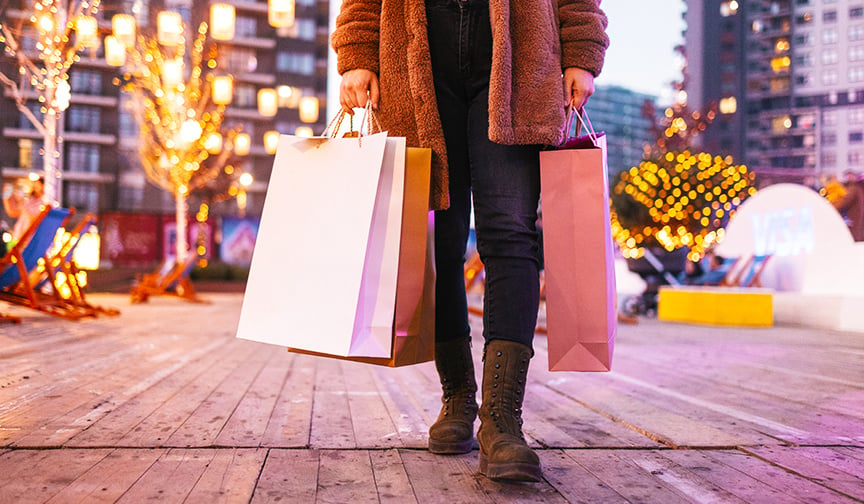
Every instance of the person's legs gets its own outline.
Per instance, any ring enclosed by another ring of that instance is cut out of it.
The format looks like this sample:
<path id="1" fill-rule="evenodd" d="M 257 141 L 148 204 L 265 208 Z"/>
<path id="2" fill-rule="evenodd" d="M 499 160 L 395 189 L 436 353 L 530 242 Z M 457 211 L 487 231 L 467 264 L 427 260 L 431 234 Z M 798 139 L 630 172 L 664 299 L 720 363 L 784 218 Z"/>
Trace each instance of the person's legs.
<path id="1" fill-rule="evenodd" d="M 486 288 L 484 300 L 484 364 L 478 438 L 480 446 L 480 472 L 493 479 L 539 481 L 542 477 L 539 459 L 523 439 L 521 413 L 529 361 L 533 354 L 532 345 L 539 301 L 539 243 L 536 225 L 539 190 L 539 146 L 505 146 L 488 141 L 488 100 L 485 92 L 479 95 L 472 106 L 469 132 L 475 219 L 479 252 L 486 269 Z"/>
<path id="2" fill-rule="evenodd" d="M 486 270 L 484 305 L 484 365 L 482 387 L 482 403 L 479 413 L 481 424 L 478 434 L 480 449 L 480 472 L 493 479 L 536 481 L 542 478 L 538 456 L 526 445 L 521 428 L 521 412 L 529 360 L 533 354 L 532 345 L 539 300 L 539 246 L 536 225 L 539 194 L 539 145 L 501 145 L 488 140 L 488 87 L 491 64 L 491 32 L 487 9 L 478 9 L 475 24 L 470 27 L 471 40 L 468 46 L 474 64 L 466 81 L 466 91 L 471 100 L 466 130 L 478 249 Z"/>
<path id="3" fill-rule="evenodd" d="M 427 7 L 430 48 L 439 114 L 442 123 L 448 155 L 450 208 L 435 212 L 436 310 L 435 361 L 442 387 L 442 408 L 436 421 L 429 429 L 429 450 L 434 453 L 445 454 L 465 453 L 474 448 L 473 426 L 477 415 L 476 386 L 470 343 L 470 331 L 464 282 L 464 265 L 470 218 L 470 169 L 467 146 L 467 120 L 468 104 L 464 90 L 462 66 L 462 37 L 466 19 L 465 14 L 454 0 L 428 0 Z"/>

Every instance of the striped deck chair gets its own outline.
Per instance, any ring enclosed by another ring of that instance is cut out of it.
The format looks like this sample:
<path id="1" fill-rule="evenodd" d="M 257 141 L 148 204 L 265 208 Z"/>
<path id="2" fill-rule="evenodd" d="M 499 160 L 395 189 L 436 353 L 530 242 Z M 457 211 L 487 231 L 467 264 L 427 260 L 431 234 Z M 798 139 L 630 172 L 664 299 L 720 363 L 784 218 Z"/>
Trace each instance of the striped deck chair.
<path id="1" fill-rule="evenodd" d="M 34 221 L 30 227 L 0 262 L 0 299 L 13 304 L 24 306 L 60 317 L 74 319 L 94 315 L 88 310 L 82 310 L 67 303 L 54 293 L 50 295 L 41 293 L 36 287 L 40 281 L 39 276 L 40 260 L 44 260 L 54 242 L 57 232 L 68 220 L 75 210 L 63 208 L 45 208 Z"/>
<path id="2" fill-rule="evenodd" d="M 89 228 L 97 223 L 97 216 L 92 213 L 86 213 L 73 229 L 66 234 L 58 245 L 46 258 L 43 277 L 40 283 L 39 288 L 45 285 L 52 285 L 57 294 L 67 302 L 83 310 L 89 310 L 97 314 L 114 316 L 120 313 L 117 309 L 95 305 L 86 300 L 86 296 L 79 278 L 80 271 L 73 260 L 74 255 L 80 241 L 82 233 L 86 232 Z"/>
<path id="3" fill-rule="evenodd" d="M 190 254 L 183 263 L 179 263 L 174 259 L 165 261 L 156 272 L 146 274 L 141 276 L 130 292 L 132 304 L 147 302 L 150 296 L 169 295 L 177 296 L 192 302 L 204 302 L 196 293 L 189 277 L 192 270 L 200 257 L 194 254 Z"/>

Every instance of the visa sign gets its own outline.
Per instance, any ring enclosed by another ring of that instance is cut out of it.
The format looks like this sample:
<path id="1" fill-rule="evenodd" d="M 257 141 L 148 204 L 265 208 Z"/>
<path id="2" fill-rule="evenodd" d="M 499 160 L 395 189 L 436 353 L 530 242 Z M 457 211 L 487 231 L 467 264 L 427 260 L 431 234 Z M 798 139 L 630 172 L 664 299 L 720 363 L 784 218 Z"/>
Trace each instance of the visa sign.
<path id="1" fill-rule="evenodd" d="M 752 225 L 754 248 L 755 255 L 795 256 L 812 253 L 815 245 L 814 221 L 812 209 L 808 207 L 793 207 L 748 215 Z"/>

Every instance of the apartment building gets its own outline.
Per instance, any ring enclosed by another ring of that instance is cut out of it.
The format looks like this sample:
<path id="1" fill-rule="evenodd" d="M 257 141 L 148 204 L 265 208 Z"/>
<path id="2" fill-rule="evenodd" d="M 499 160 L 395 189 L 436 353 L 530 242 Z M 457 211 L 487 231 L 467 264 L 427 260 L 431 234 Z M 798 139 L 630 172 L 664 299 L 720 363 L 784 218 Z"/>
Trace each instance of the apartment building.
<path id="1" fill-rule="evenodd" d="M 255 181 L 248 192 L 247 213 L 254 215 L 260 212 L 272 164 L 272 155 L 267 154 L 263 142 L 264 133 L 273 130 L 283 133 L 294 133 L 299 126 L 311 127 L 317 134 L 325 127 L 329 2 L 325 0 L 297 0 L 293 27 L 279 32 L 268 24 L 268 4 L 266 0 L 228 0 L 236 9 L 235 37 L 231 41 L 219 42 L 218 68 L 234 75 L 234 98 L 226 111 L 224 124 L 228 127 L 240 124 L 252 138 L 252 149 L 237 168 L 253 175 Z M 173 212 L 174 204 L 171 195 L 149 183 L 138 160 L 138 128 L 127 107 L 129 97 L 116 86 L 121 72 L 105 63 L 104 45 L 97 50 L 85 51 L 70 70 L 71 98 L 69 108 L 63 113 L 59 132 L 62 139 L 62 203 L 82 211 Z M 0 98 L 0 170 L 5 181 L 42 169 L 41 137 L 27 118 L 18 111 L 7 91 Z M 208 17 L 210 2 L 206 0 L 107 0 L 98 13 L 100 36 L 111 32 L 111 17 L 117 13 L 134 14 L 140 32 L 155 33 L 156 13 L 161 10 L 178 11 L 192 30 Z M 319 99 L 322 112 L 314 124 L 301 121 L 296 106 L 281 107 L 275 117 L 266 117 L 257 112 L 258 89 L 286 85 Z M 31 3 L 13 0 L 12 6 L 3 11 L 3 24 L 29 19 Z M 36 37 L 26 30 L 18 35 L 26 52 L 35 59 Z M 0 68 L 7 75 L 17 75 L 13 59 L 4 54 L 0 59 Z M 228 202 L 210 212 L 231 214 L 237 210 L 236 204 Z M 39 106 L 34 95 L 27 105 L 38 114 Z"/>
<path id="2" fill-rule="evenodd" d="M 727 0 L 707 2 L 687 0 L 685 44 L 688 60 L 688 95 L 692 107 L 718 101 L 721 111 L 716 122 L 703 136 L 708 148 L 734 156 L 737 162 L 744 162 L 766 180 L 789 180 L 807 183 L 820 175 L 841 173 L 846 167 L 864 172 L 864 0 Z"/>
<path id="3" fill-rule="evenodd" d="M 652 123 L 650 118 L 642 117 L 644 102 L 656 103 L 656 96 L 638 92 L 619 86 L 604 86 L 598 85 L 586 108 L 595 131 L 605 131 L 607 140 L 607 163 L 610 177 L 633 166 L 637 166 L 643 158 L 643 148 L 645 144 L 652 144 L 656 139 L 651 137 L 649 128 Z"/>

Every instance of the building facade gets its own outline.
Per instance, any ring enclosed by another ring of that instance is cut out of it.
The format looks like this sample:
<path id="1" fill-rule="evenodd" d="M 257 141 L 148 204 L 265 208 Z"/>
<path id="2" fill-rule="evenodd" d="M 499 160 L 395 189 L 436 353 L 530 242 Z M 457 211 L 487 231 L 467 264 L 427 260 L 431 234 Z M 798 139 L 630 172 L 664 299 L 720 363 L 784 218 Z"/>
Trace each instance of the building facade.
<path id="1" fill-rule="evenodd" d="M 598 86 L 585 109 L 590 115 L 590 120 L 595 130 L 605 132 L 607 141 L 607 163 L 610 177 L 633 166 L 637 166 L 643 158 L 644 146 L 653 143 L 656 139 L 652 138 L 649 129 L 652 123 L 650 119 L 643 116 L 643 109 L 645 102 L 656 103 L 656 96 L 637 92 L 618 86 Z"/>
<path id="2" fill-rule="evenodd" d="M 247 201 L 248 214 L 259 214 L 274 158 L 266 152 L 263 142 L 264 132 L 295 133 L 298 127 L 311 127 L 317 134 L 325 127 L 329 2 L 325 0 L 297 0 L 294 27 L 279 32 L 268 24 L 268 4 L 266 0 L 239 0 L 231 3 L 236 7 L 235 37 L 230 41 L 219 43 L 218 69 L 234 76 L 233 100 L 226 110 L 224 128 L 240 125 L 252 138 L 251 152 L 236 167 L 254 177 Z M 149 183 L 138 159 L 138 127 L 128 108 L 129 96 L 119 90 L 120 70 L 106 64 L 103 44 L 98 50 L 85 50 L 70 70 L 71 101 L 61 120 L 62 204 L 81 211 L 174 212 L 172 195 Z M 5 88 L 0 103 L 0 168 L 5 182 L 42 169 L 41 137 L 29 120 L 18 109 Z M 111 33 L 111 16 L 118 13 L 134 14 L 140 33 L 155 33 L 156 12 L 163 10 L 180 12 L 189 30 L 208 18 L 210 2 L 206 0 L 107 0 L 98 13 L 100 37 Z M 257 91 L 262 88 L 272 88 L 281 85 L 289 86 L 305 95 L 319 98 L 322 112 L 314 123 L 301 122 L 296 104 L 280 107 L 275 117 L 265 117 L 257 111 Z M 18 8 L 7 8 L 3 13 L 3 23 L 15 29 L 23 27 L 17 35 L 28 56 L 35 60 L 36 37 L 27 30 L 31 3 L 21 2 Z M 1 56 L 0 68 L 6 76 L 17 76 L 17 67 L 11 57 Z M 236 203 L 226 202 L 210 213 L 237 213 Z M 28 107 L 39 116 L 39 106 L 35 96 L 28 96 Z"/>
<path id="3" fill-rule="evenodd" d="M 688 95 L 692 106 L 699 106 L 714 101 L 720 104 L 719 120 L 706 133 L 704 141 L 721 153 L 730 154 L 768 180 L 791 180 L 808 183 L 820 176 L 840 173 L 847 168 L 864 172 L 864 2 L 856 0 L 723 0 L 710 2 L 687 1 L 685 44 L 688 58 Z"/>

